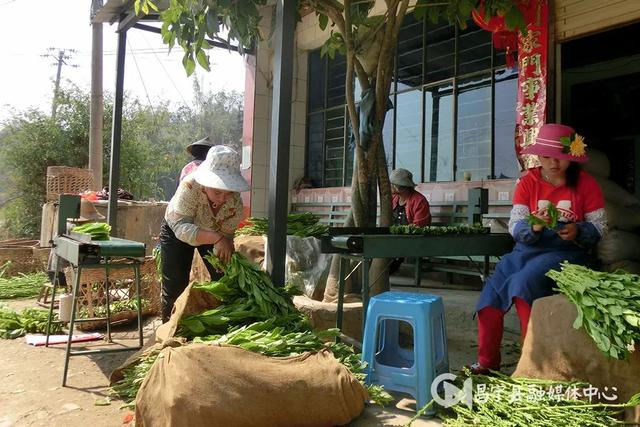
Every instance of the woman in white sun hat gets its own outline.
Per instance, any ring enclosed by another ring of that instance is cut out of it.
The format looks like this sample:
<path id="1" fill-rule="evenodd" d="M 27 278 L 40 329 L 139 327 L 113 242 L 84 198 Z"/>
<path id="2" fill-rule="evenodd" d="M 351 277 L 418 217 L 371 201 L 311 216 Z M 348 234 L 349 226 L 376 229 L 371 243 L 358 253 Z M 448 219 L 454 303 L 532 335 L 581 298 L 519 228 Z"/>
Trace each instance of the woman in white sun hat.
<path id="1" fill-rule="evenodd" d="M 175 194 L 169 203 L 161 229 L 160 240 L 162 271 L 162 322 L 168 321 L 175 301 L 188 285 L 193 253 L 196 248 L 202 257 L 214 248 L 218 257 L 226 264 L 234 251 L 233 235 L 243 215 L 243 208 L 239 192 L 249 191 L 249 185 L 240 172 L 240 157 L 237 152 L 228 146 L 216 145 L 209 150 L 205 159 L 194 172 L 186 176 L 181 182 Z M 221 277 L 207 261 L 204 262 L 213 280 Z"/>

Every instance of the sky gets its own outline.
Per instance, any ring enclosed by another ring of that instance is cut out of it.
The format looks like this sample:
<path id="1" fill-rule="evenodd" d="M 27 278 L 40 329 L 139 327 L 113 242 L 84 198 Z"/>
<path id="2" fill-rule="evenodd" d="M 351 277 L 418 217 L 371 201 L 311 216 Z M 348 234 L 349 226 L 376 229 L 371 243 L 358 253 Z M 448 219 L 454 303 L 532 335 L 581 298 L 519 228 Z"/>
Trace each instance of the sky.
<path id="1" fill-rule="evenodd" d="M 45 112 L 50 111 L 57 66 L 58 51 L 62 49 L 71 57 L 61 69 L 61 84 L 71 82 L 89 92 L 91 76 L 91 53 L 92 33 L 89 21 L 91 0 L 0 0 L 0 16 L 3 22 L 0 27 L 0 126 L 14 113 L 33 106 Z M 132 28 L 127 35 L 127 53 L 125 63 L 125 93 L 139 98 L 143 104 L 155 104 L 162 100 L 168 100 L 175 109 L 183 104 L 192 105 L 194 76 L 187 77 L 181 62 L 182 50 L 177 46 L 170 54 L 160 35 Z M 203 89 L 244 91 L 244 67 L 242 58 L 238 53 L 214 48 L 211 52 L 211 72 L 197 67 L 195 74 L 200 81 Z M 114 92 L 117 38 L 116 25 L 103 24 L 103 87 L 105 92 Z"/>

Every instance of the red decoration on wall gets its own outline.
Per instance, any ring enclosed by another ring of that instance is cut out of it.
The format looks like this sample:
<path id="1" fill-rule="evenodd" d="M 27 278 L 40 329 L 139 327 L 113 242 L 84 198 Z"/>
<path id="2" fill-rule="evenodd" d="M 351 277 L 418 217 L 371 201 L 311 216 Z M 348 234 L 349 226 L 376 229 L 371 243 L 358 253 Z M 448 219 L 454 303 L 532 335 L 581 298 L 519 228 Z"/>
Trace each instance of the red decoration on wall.
<path id="1" fill-rule="evenodd" d="M 493 45 L 497 49 L 506 50 L 506 58 L 507 66 L 511 67 L 515 66 L 514 51 L 518 51 L 518 83 L 515 146 L 516 155 L 522 170 L 527 169 L 536 165 L 536 158 L 529 156 L 525 159 L 521 154 L 521 149 L 533 142 L 541 125 L 545 122 L 547 69 L 548 27 L 548 0 L 519 0 L 518 7 L 524 16 L 527 30 L 525 34 L 518 30 L 512 31 L 507 28 L 504 18 L 500 16 L 491 17 L 485 20 L 484 14 L 483 1 L 481 1 L 478 9 L 472 11 L 472 16 L 476 24 L 483 29 L 492 32 Z"/>
<path id="2" fill-rule="evenodd" d="M 518 68 L 519 66 L 516 124 L 516 137 L 515 146 L 517 158 L 523 170 L 530 168 L 537 165 L 537 158 L 533 156 L 524 156 L 520 154 L 522 149 L 533 142 L 546 118 L 546 93 L 548 46 L 548 0 L 530 0 L 522 10 L 527 24 L 527 33 L 518 32 Z"/>
<path id="3" fill-rule="evenodd" d="M 517 50 L 518 42 L 518 35 L 516 31 L 508 29 L 505 22 L 504 17 L 498 16 L 489 17 L 486 21 L 484 15 L 484 9 L 481 1 L 479 9 L 474 9 L 471 16 L 476 24 L 481 28 L 492 33 L 492 40 L 494 48 L 506 51 L 506 60 L 508 68 L 513 68 L 516 64 L 514 56 L 514 52 Z"/>

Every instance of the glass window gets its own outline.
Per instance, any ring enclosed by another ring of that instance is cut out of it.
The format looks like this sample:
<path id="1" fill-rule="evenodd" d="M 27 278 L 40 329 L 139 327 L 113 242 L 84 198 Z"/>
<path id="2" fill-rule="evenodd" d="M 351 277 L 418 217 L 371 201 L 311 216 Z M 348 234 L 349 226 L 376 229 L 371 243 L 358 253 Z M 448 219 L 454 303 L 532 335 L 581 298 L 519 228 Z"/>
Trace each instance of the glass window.
<path id="1" fill-rule="evenodd" d="M 492 47 L 491 33 L 480 29 L 472 22 L 463 31 L 450 24 L 416 21 L 413 15 L 407 15 L 399 34 L 395 55 L 395 68 L 390 97 L 396 106 L 386 114 L 382 137 L 388 168 L 406 168 L 413 173 L 416 181 L 435 182 L 470 179 L 515 178 L 520 173 L 514 151 L 515 107 L 517 92 L 517 71 L 505 69 L 505 54 Z M 348 121 L 345 105 L 345 57 L 338 56 L 333 60 L 319 57 L 319 51 L 309 53 L 309 69 L 314 71 L 309 78 L 307 172 L 314 185 L 333 186 L 350 185 L 353 168 L 353 148 L 347 144 L 349 140 L 345 126 Z M 356 101 L 360 99 L 360 88 L 356 80 Z"/>
<path id="2" fill-rule="evenodd" d="M 423 182 L 445 181 L 453 181 L 453 87 L 450 83 L 446 85 L 425 88 L 425 154 L 424 158 L 425 170 Z"/>
<path id="3" fill-rule="evenodd" d="M 327 78 L 327 107 L 331 107 L 345 104 L 345 87 L 346 65 L 346 60 L 344 56 L 337 54 L 333 60 L 329 60 L 327 69 L 328 71 Z"/>
<path id="4" fill-rule="evenodd" d="M 394 123 L 395 121 L 394 116 L 395 112 L 395 108 L 387 111 L 384 124 L 382 133 L 384 150 L 385 154 L 386 162 L 388 170 L 393 170 L 393 139 Z"/>
<path id="5" fill-rule="evenodd" d="M 490 178 L 491 170 L 491 80 L 489 76 L 461 80 L 458 85 L 457 106 L 457 122 L 456 169 L 456 181 L 465 179 L 478 180 Z"/>
<path id="6" fill-rule="evenodd" d="M 407 169 L 417 178 L 421 176 L 421 142 L 422 138 L 421 131 L 421 115 L 422 108 L 421 91 L 416 90 L 403 93 L 397 95 L 396 116 L 396 126 L 395 167 Z"/>
<path id="7" fill-rule="evenodd" d="M 491 33 L 480 28 L 471 21 L 465 30 L 460 30 L 458 46 L 458 53 L 457 57 L 458 65 L 458 75 L 462 75 L 480 71 L 491 69 L 492 42 Z"/>
<path id="8" fill-rule="evenodd" d="M 307 177 L 311 182 L 314 187 L 323 187 L 323 159 L 324 125 L 324 112 L 309 115 L 307 126 L 308 133 L 307 140 L 308 141 L 306 154 L 307 158 Z"/>
<path id="9" fill-rule="evenodd" d="M 443 80 L 454 76 L 455 54 L 455 27 L 444 23 L 433 24 L 429 22 L 426 28 L 426 34 L 425 38 L 426 44 L 426 74 L 425 83 Z"/>
<path id="10" fill-rule="evenodd" d="M 325 108 L 325 95 L 326 83 L 325 79 L 326 69 L 326 64 L 324 59 L 320 55 L 320 50 L 309 52 L 308 61 L 309 76 L 308 81 L 308 100 L 309 98 L 308 109 L 310 112 Z M 311 78 L 311 73 L 313 73 L 313 78 Z"/>
<path id="11" fill-rule="evenodd" d="M 344 106 L 327 110 L 326 115 L 325 142 L 325 186 L 342 186 L 343 182 L 344 160 L 345 128 L 345 123 Z"/>
<path id="12" fill-rule="evenodd" d="M 515 69 L 505 69 L 495 72 L 495 85 L 494 152 L 494 178 L 517 178 L 519 175 L 519 166 L 515 152 L 515 132 L 516 110 L 516 99 L 518 71 Z"/>
<path id="13" fill-rule="evenodd" d="M 423 34 L 424 20 L 416 21 L 415 16 L 412 14 L 406 16 L 402 27 L 398 36 L 397 49 L 397 75 L 398 90 L 413 88 L 420 86 L 422 82 L 423 46 Z"/>

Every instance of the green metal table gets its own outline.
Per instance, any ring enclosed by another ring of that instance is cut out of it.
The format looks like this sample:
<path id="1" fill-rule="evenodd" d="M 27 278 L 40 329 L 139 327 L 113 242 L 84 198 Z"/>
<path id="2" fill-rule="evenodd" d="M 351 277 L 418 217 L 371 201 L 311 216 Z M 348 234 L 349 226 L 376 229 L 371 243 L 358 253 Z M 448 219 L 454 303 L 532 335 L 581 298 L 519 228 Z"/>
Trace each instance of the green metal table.
<path id="1" fill-rule="evenodd" d="M 364 326 L 368 306 L 370 285 L 369 280 L 369 270 L 373 259 L 380 258 L 456 256 L 485 256 L 485 278 L 488 271 L 489 257 L 503 255 L 511 251 L 513 247 L 513 240 L 510 234 L 504 233 L 469 234 L 458 234 L 435 236 L 411 235 L 398 235 L 388 234 L 388 229 L 384 228 L 365 230 L 364 234 L 356 234 L 357 228 L 346 229 L 344 234 L 325 235 L 321 237 L 321 252 L 326 253 L 334 253 L 340 256 L 339 282 L 337 316 L 336 327 L 342 329 L 345 280 L 348 260 L 357 260 L 362 267 L 362 317 Z M 420 264 L 416 263 L 415 275 L 419 280 L 420 274 Z"/>
<path id="2" fill-rule="evenodd" d="M 142 307 L 140 293 L 140 265 L 145 255 L 145 244 L 138 242 L 113 237 L 109 240 L 101 241 L 95 241 L 74 233 L 59 236 L 54 239 L 55 263 L 59 263 L 61 259 L 68 261 L 74 271 L 73 297 L 65 359 L 62 386 L 66 386 L 67 376 L 70 356 L 135 350 L 143 347 L 142 316 Z M 139 346 L 131 347 L 106 348 L 86 350 L 72 350 L 71 346 L 75 323 L 99 320 L 106 320 L 107 342 L 111 343 L 111 322 L 109 280 L 109 270 L 116 268 L 132 268 L 134 275 L 137 305 Z M 81 272 L 85 269 L 105 269 L 105 279 L 106 317 L 98 318 L 76 319 L 77 302 L 80 286 Z M 51 304 L 47 326 L 45 346 L 49 345 L 50 326 L 52 322 L 56 287 L 54 285 L 51 300 Z M 114 258 L 125 259 L 126 263 L 112 263 Z M 58 268 L 56 268 L 54 283 L 57 283 Z"/>

